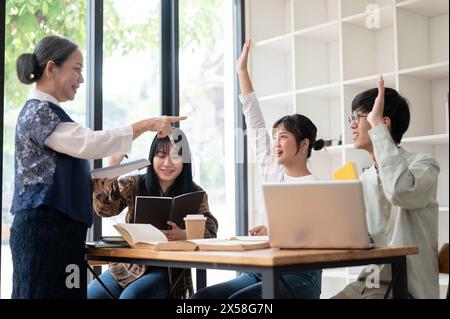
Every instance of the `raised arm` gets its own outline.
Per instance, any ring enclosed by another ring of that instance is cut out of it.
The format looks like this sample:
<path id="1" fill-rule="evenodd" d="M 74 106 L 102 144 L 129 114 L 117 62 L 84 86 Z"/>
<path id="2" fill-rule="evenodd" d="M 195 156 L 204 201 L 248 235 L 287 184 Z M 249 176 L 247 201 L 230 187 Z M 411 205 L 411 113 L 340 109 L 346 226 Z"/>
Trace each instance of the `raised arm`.
<path id="1" fill-rule="evenodd" d="M 423 154 L 410 163 L 405 159 L 397 145 L 393 140 L 385 124 L 383 115 L 384 109 L 385 90 L 383 77 L 381 75 L 378 81 L 378 95 L 374 103 L 373 109 L 368 115 L 367 119 L 372 128 L 369 133 L 373 146 L 375 159 L 377 163 L 379 175 L 382 183 L 384 192 L 388 200 L 394 205 L 400 206 L 407 209 L 415 209 L 430 205 L 435 203 L 435 195 L 440 168 L 438 163 L 434 159 L 427 155 Z M 431 193 L 427 198 L 434 198 L 432 202 L 424 202 L 422 194 Z"/>
<path id="2" fill-rule="evenodd" d="M 149 131 L 158 132 L 158 137 L 163 138 L 170 134 L 172 129 L 171 124 L 184 120 L 188 117 L 184 116 L 161 116 L 163 117 L 152 118 L 140 121 L 132 124 L 133 134 L 133 140 L 140 136 L 143 132 Z"/>
<path id="3" fill-rule="evenodd" d="M 241 90 L 241 101 L 243 104 L 243 110 L 245 117 L 247 128 L 247 135 L 249 139 L 249 143 L 252 147 L 255 153 L 257 162 L 259 166 L 264 179 L 269 175 L 279 171 L 279 165 L 277 165 L 275 158 L 271 149 L 271 141 L 267 131 L 266 126 L 260 106 L 253 89 L 248 70 L 248 57 L 250 52 L 251 40 L 247 40 L 243 47 L 241 55 L 236 62 L 236 69 L 238 74 Z"/>
<path id="4" fill-rule="evenodd" d="M 245 96 L 253 92 L 254 92 L 253 86 L 251 82 L 248 70 L 248 58 L 252 41 L 251 38 L 245 42 L 243 46 L 241 55 L 236 62 L 236 69 L 238 74 L 241 91 L 241 94 Z"/>

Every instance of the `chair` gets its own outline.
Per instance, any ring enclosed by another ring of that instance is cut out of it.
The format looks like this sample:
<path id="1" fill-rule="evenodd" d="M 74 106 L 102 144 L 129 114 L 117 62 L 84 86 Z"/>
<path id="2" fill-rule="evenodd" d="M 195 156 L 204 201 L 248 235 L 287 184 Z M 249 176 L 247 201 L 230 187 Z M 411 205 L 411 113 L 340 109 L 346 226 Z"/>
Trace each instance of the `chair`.
<path id="1" fill-rule="evenodd" d="M 445 243 L 440 249 L 438 255 L 439 269 L 439 273 L 442 273 L 449 274 L 449 243 Z M 449 299 L 449 290 L 447 285 L 447 294 L 446 298 Z"/>

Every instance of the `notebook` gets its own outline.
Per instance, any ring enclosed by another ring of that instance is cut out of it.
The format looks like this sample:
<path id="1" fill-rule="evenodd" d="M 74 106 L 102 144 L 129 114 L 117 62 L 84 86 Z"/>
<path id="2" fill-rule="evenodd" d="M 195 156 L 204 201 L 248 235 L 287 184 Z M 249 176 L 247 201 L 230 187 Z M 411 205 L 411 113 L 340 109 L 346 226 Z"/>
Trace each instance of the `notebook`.
<path id="1" fill-rule="evenodd" d="M 135 200 L 134 223 L 139 223 L 150 224 L 159 229 L 169 229 L 168 220 L 176 223 L 181 228 L 185 229 L 183 218 L 188 214 L 197 214 L 203 201 L 205 191 L 197 191 L 173 197 L 136 196 Z"/>

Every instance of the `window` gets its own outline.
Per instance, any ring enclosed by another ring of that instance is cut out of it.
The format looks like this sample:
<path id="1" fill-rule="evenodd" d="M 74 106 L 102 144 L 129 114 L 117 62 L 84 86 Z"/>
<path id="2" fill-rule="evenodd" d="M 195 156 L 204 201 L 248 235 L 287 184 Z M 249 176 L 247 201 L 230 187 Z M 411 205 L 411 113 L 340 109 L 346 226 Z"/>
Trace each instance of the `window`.
<path id="1" fill-rule="evenodd" d="M 105 0 L 104 5 L 104 47 L 103 84 L 103 129 L 110 129 L 127 125 L 142 119 L 161 115 L 160 96 L 160 0 L 141 0 L 137 1 L 119 0 Z M 146 133 L 134 142 L 130 159 L 148 158 L 151 143 L 155 133 Z M 102 235 L 118 235 L 112 225 L 118 222 L 123 222 L 125 218 L 125 212 L 115 217 L 102 219 Z M 121 36 L 127 41 L 120 42 Z M 115 36 L 119 34 L 119 39 Z"/>
<path id="2" fill-rule="evenodd" d="M 180 93 L 180 115 L 188 115 L 188 120 L 181 122 L 180 126 L 186 133 L 193 155 L 194 180 L 207 192 L 209 201 L 210 211 L 218 219 L 219 227 L 218 237 L 225 238 L 235 235 L 235 209 L 234 194 L 235 190 L 234 139 L 234 90 L 233 25 L 233 2 L 226 0 L 179 0 L 179 71 Z M 225 280 L 223 272 L 208 270 L 208 285 Z M 234 272 L 229 272 L 229 277 L 234 277 Z"/>

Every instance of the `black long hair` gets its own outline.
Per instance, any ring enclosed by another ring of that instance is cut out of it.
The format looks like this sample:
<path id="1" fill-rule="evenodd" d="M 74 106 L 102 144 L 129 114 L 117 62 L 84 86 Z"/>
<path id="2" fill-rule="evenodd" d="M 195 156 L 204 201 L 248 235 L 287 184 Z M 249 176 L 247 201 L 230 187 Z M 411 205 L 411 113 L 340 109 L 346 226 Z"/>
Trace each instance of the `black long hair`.
<path id="1" fill-rule="evenodd" d="M 187 139 L 183 131 L 177 127 L 172 130 L 172 135 L 178 151 L 178 155 L 183 157 L 183 169 L 173 184 L 164 195 L 172 197 L 195 191 L 192 173 L 191 153 Z M 169 137 L 161 138 L 155 137 L 150 147 L 149 160 L 152 165 L 148 166 L 146 174 L 140 176 L 140 194 L 144 196 L 161 196 L 162 191 L 160 186 L 159 179 L 153 167 L 153 158 L 156 156 L 157 152 L 164 152 L 165 154 L 169 154 L 170 146 L 171 142 Z"/>
<path id="2" fill-rule="evenodd" d="M 312 149 L 317 151 L 322 149 L 324 146 L 324 142 L 322 139 L 316 140 L 317 134 L 317 128 L 311 120 L 307 117 L 303 115 L 299 114 L 293 114 L 284 116 L 278 120 L 273 124 L 273 128 L 276 129 L 282 124 L 286 130 L 293 134 L 296 140 L 297 146 L 297 150 L 296 155 L 299 151 L 301 142 L 305 139 L 309 139 L 309 144 L 307 158 L 311 157 Z"/>

